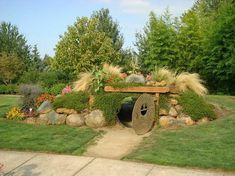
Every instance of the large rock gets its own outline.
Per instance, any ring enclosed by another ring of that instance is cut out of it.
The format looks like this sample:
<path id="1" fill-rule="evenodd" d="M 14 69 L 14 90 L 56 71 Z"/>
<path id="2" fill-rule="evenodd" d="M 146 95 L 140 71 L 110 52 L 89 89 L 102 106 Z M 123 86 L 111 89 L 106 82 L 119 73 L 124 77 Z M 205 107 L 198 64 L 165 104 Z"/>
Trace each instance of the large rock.
<path id="1" fill-rule="evenodd" d="M 183 121 L 182 122 L 182 123 L 188 126 L 194 125 L 196 123 L 190 118 L 192 117 L 183 117 L 177 120 Z"/>
<path id="2" fill-rule="evenodd" d="M 177 112 L 181 112 L 183 108 L 181 107 L 183 106 L 177 105 L 176 104 L 175 108 Z"/>
<path id="3" fill-rule="evenodd" d="M 168 115 L 168 111 L 166 109 L 160 108 L 159 113 L 160 116 L 167 116 Z"/>
<path id="4" fill-rule="evenodd" d="M 62 108 L 58 108 L 57 110 L 56 108 L 56 112 L 60 114 L 77 114 L 77 111 L 73 109 Z"/>
<path id="5" fill-rule="evenodd" d="M 88 127 L 96 128 L 103 127 L 107 124 L 106 123 L 105 119 L 103 115 L 103 112 L 100 110 L 95 110 L 93 111 L 87 115 L 85 117 L 85 122 Z"/>
<path id="6" fill-rule="evenodd" d="M 171 107 L 169 113 L 169 115 L 173 117 L 177 117 L 178 114 L 175 108 L 173 107 Z"/>
<path id="7" fill-rule="evenodd" d="M 47 114 L 47 116 L 49 120 L 48 124 L 53 125 L 58 125 L 65 124 L 66 118 L 67 115 L 63 114 L 60 114 L 56 113 L 54 110 L 52 111 Z"/>
<path id="8" fill-rule="evenodd" d="M 162 116 L 161 118 L 160 116 L 159 122 L 160 126 L 164 128 L 170 127 L 174 127 L 177 121 L 175 118 L 168 116 Z"/>
<path id="9" fill-rule="evenodd" d="M 170 98 L 170 104 L 174 106 L 175 106 L 179 103 L 178 102 L 177 100 L 172 98 L 171 100 Z"/>
<path id="10" fill-rule="evenodd" d="M 203 118 L 197 121 L 197 124 L 205 124 L 209 122 L 209 119 L 206 117 Z"/>
<path id="11" fill-rule="evenodd" d="M 25 119 L 24 122 L 28 124 L 35 124 L 36 122 L 36 118 L 34 117 L 29 117 Z"/>
<path id="12" fill-rule="evenodd" d="M 41 114 L 45 114 L 51 111 L 52 109 L 52 105 L 49 101 L 45 101 L 38 107 L 37 112 L 37 113 Z"/>
<path id="13" fill-rule="evenodd" d="M 85 124 L 84 115 L 82 114 L 73 114 L 69 115 L 66 119 L 66 124 L 70 126 L 77 127 L 83 126 Z"/>
<path id="14" fill-rule="evenodd" d="M 40 125 L 44 125 L 48 124 L 49 120 L 47 114 L 40 114 L 38 118 L 36 119 L 36 123 Z"/>

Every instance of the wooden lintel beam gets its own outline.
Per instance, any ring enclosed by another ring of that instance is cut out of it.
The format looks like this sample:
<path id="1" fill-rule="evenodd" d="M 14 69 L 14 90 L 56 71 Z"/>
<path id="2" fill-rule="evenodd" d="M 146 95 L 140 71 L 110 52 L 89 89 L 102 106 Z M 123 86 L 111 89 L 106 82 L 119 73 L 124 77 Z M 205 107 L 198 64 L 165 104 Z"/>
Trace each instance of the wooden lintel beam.
<path id="1" fill-rule="evenodd" d="M 119 88 L 115 88 L 111 86 L 105 86 L 104 90 L 107 92 L 128 92 L 139 93 L 137 92 L 142 93 L 164 93 L 171 92 L 172 88 L 166 87 L 147 87 L 143 86 L 139 87 L 133 87 Z"/>

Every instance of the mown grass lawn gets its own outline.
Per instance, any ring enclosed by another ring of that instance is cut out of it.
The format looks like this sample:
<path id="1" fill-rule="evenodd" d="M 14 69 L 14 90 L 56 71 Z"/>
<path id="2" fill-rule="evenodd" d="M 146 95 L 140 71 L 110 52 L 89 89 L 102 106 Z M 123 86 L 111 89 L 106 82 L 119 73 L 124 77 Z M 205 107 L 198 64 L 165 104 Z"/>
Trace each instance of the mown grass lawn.
<path id="1" fill-rule="evenodd" d="M 0 95 L 0 118 L 4 116 L 6 112 L 8 112 L 12 106 L 18 105 L 18 104 L 20 100 L 20 96 L 18 95 Z"/>
<path id="2" fill-rule="evenodd" d="M 68 154 L 81 155 L 85 150 L 88 145 L 95 137 L 99 135 L 99 132 L 93 130 L 89 128 L 73 128 L 65 125 L 59 126 L 35 125 L 26 124 L 12 120 L 8 120 L 4 118 L 0 118 L 0 150 L 2 149 L 25 150 L 47 152 Z M 19 96 L 14 96 L 0 95 L 0 117 L 1 117 L 13 106 L 18 104 Z"/>
<path id="3" fill-rule="evenodd" d="M 171 165 L 189 167 L 212 168 L 216 169 L 231 170 L 235 170 L 235 113 L 226 117 L 221 118 L 207 124 L 194 126 L 185 128 L 175 129 L 155 129 L 154 133 L 150 137 L 146 138 L 140 147 L 125 158 L 129 160 L 137 160 L 152 163 L 166 165 Z M 208 101 L 215 102 L 231 110 L 235 110 L 235 97 L 227 96 L 208 96 L 207 99 Z"/>

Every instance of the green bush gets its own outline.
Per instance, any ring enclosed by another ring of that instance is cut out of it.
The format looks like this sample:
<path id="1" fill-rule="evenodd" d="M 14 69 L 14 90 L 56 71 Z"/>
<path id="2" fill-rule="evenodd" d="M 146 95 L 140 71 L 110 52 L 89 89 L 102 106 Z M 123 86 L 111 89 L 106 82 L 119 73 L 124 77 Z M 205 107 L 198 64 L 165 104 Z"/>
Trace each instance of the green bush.
<path id="1" fill-rule="evenodd" d="M 204 117 L 208 117 L 211 120 L 216 118 L 216 117 L 215 113 L 210 105 L 206 103 L 206 102 L 203 97 L 199 96 L 193 92 L 189 91 L 185 91 L 187 92 L 182 93 L 178 99 L 179 103 L 183 108 L 183 112 L 188 115 L 194 120 L 198 120 Z"/>
<path id="2" fill-rule="evenodd" d="M 56 84 L 49 88 L 46 88 L 45 91 L 46 92 L 50 94 L 55 95 L 61 94 L 61 93 L 63 89 L 63 88 L 67 85 L 63 83 L 60 83 Z"/>
<path id="3" fill-rule="evenodd" d="M 0 94 L 14 94 L 18 93 L 18 85 L 12 84 L 8 84 L 10 85 L 0 85 Z"/>
<path id="4" fill-rule="evenodd" d="M 30 72 L 25 72 L 21 77 L 18 82 L 20 83 L 29 84 L 34 84 L 38 83 L 39 79 L 39 72 L 35 71 L 28 71 Z"/>
<path id="5" fill-rule="evenodd" d="M 118 110 L 120 109 L 124 99 L 128 97 L 132 97 L 135 98 L 139 96 L 139 94 L 127 93 L 103 93 L 95 96 L 94 109 L 99 109 L 103 112 L 106 119 L 106 122 L 110 125 L 114 124 L 116 120 Z"/>
<path id="6" fill-rule="evenodd" d="M 89 104 L 89 94 L 85 92 L 79 91 L 81 92 L 74 92 L 66 94 L 55 99 L 55 101 L 53 103 L 53 108 L 55 109 L 60 108 L 64 108 L 73 109 L 79 112 L 80 112 L 85 109 L 88 108 Z"/>
<path id="7" fill-rule="evenodd" d="M 57 72 L 42 72 L 41 74 L 40 72 L 39 79 L 40 83 L 43 87 L 47 87 L 47 88 L 51 87 L 55 84 L 58 83 L 58 77 L 56 73 Z"/>

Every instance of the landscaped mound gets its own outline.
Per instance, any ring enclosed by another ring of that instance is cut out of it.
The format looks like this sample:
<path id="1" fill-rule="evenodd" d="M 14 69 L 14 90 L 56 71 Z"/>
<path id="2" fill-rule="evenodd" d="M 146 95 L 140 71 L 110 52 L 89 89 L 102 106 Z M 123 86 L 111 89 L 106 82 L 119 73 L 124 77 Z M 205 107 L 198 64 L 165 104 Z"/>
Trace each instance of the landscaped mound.
<path id="1" fill-rule="evenodd" d="M 101 69 L 96 69 L 90 72 L 79 74 L 79 80 L 74 83 L 73 89 L 68 85 L 63 88 L 65 89 L 60 90 L 61 94 L 56 97 L 47 93 L 43 93 L 37 86 L 31 85 L 26 85 L 20 89 L 23 94 L 23 108 L 15 113 L 15 109 L 8 113 L 8 119 L 25 119 L 26 123 L 49 124 L 66 124 L 72 126 L 81 126 L 86 125 L 90 127 L 101 127 L 107 125 L 114 125 L 117 121 L 117 114 L 125 101 L 132 101 L 132 105 L 141 94 L 131 93 L 110 93 L 104 92 L 104 87 L 108 85 L 114 88 L 120 88 L 144 86 L 159 87 L 167 86 L 175 89 L 174 93 L 161 94 L 159 107 L 157 108 L 156 119 L 162 127 L 173 127 L 177 126 L 190 125 L 215 119 L 215 114 L 212 107 L 206 103 L 203 97 L 207 92 L 207 90 L 204 86 L 203 83 L 198 74 L 183 73 L 177 74 L 173 71 L 163 68 L 155 71 L 145 77 L 141 74 L 138 73 L 127 76 L 127 74 L 121 72 L 121 68 L 117 66 L 113 66 L 105 63 Z"/>

